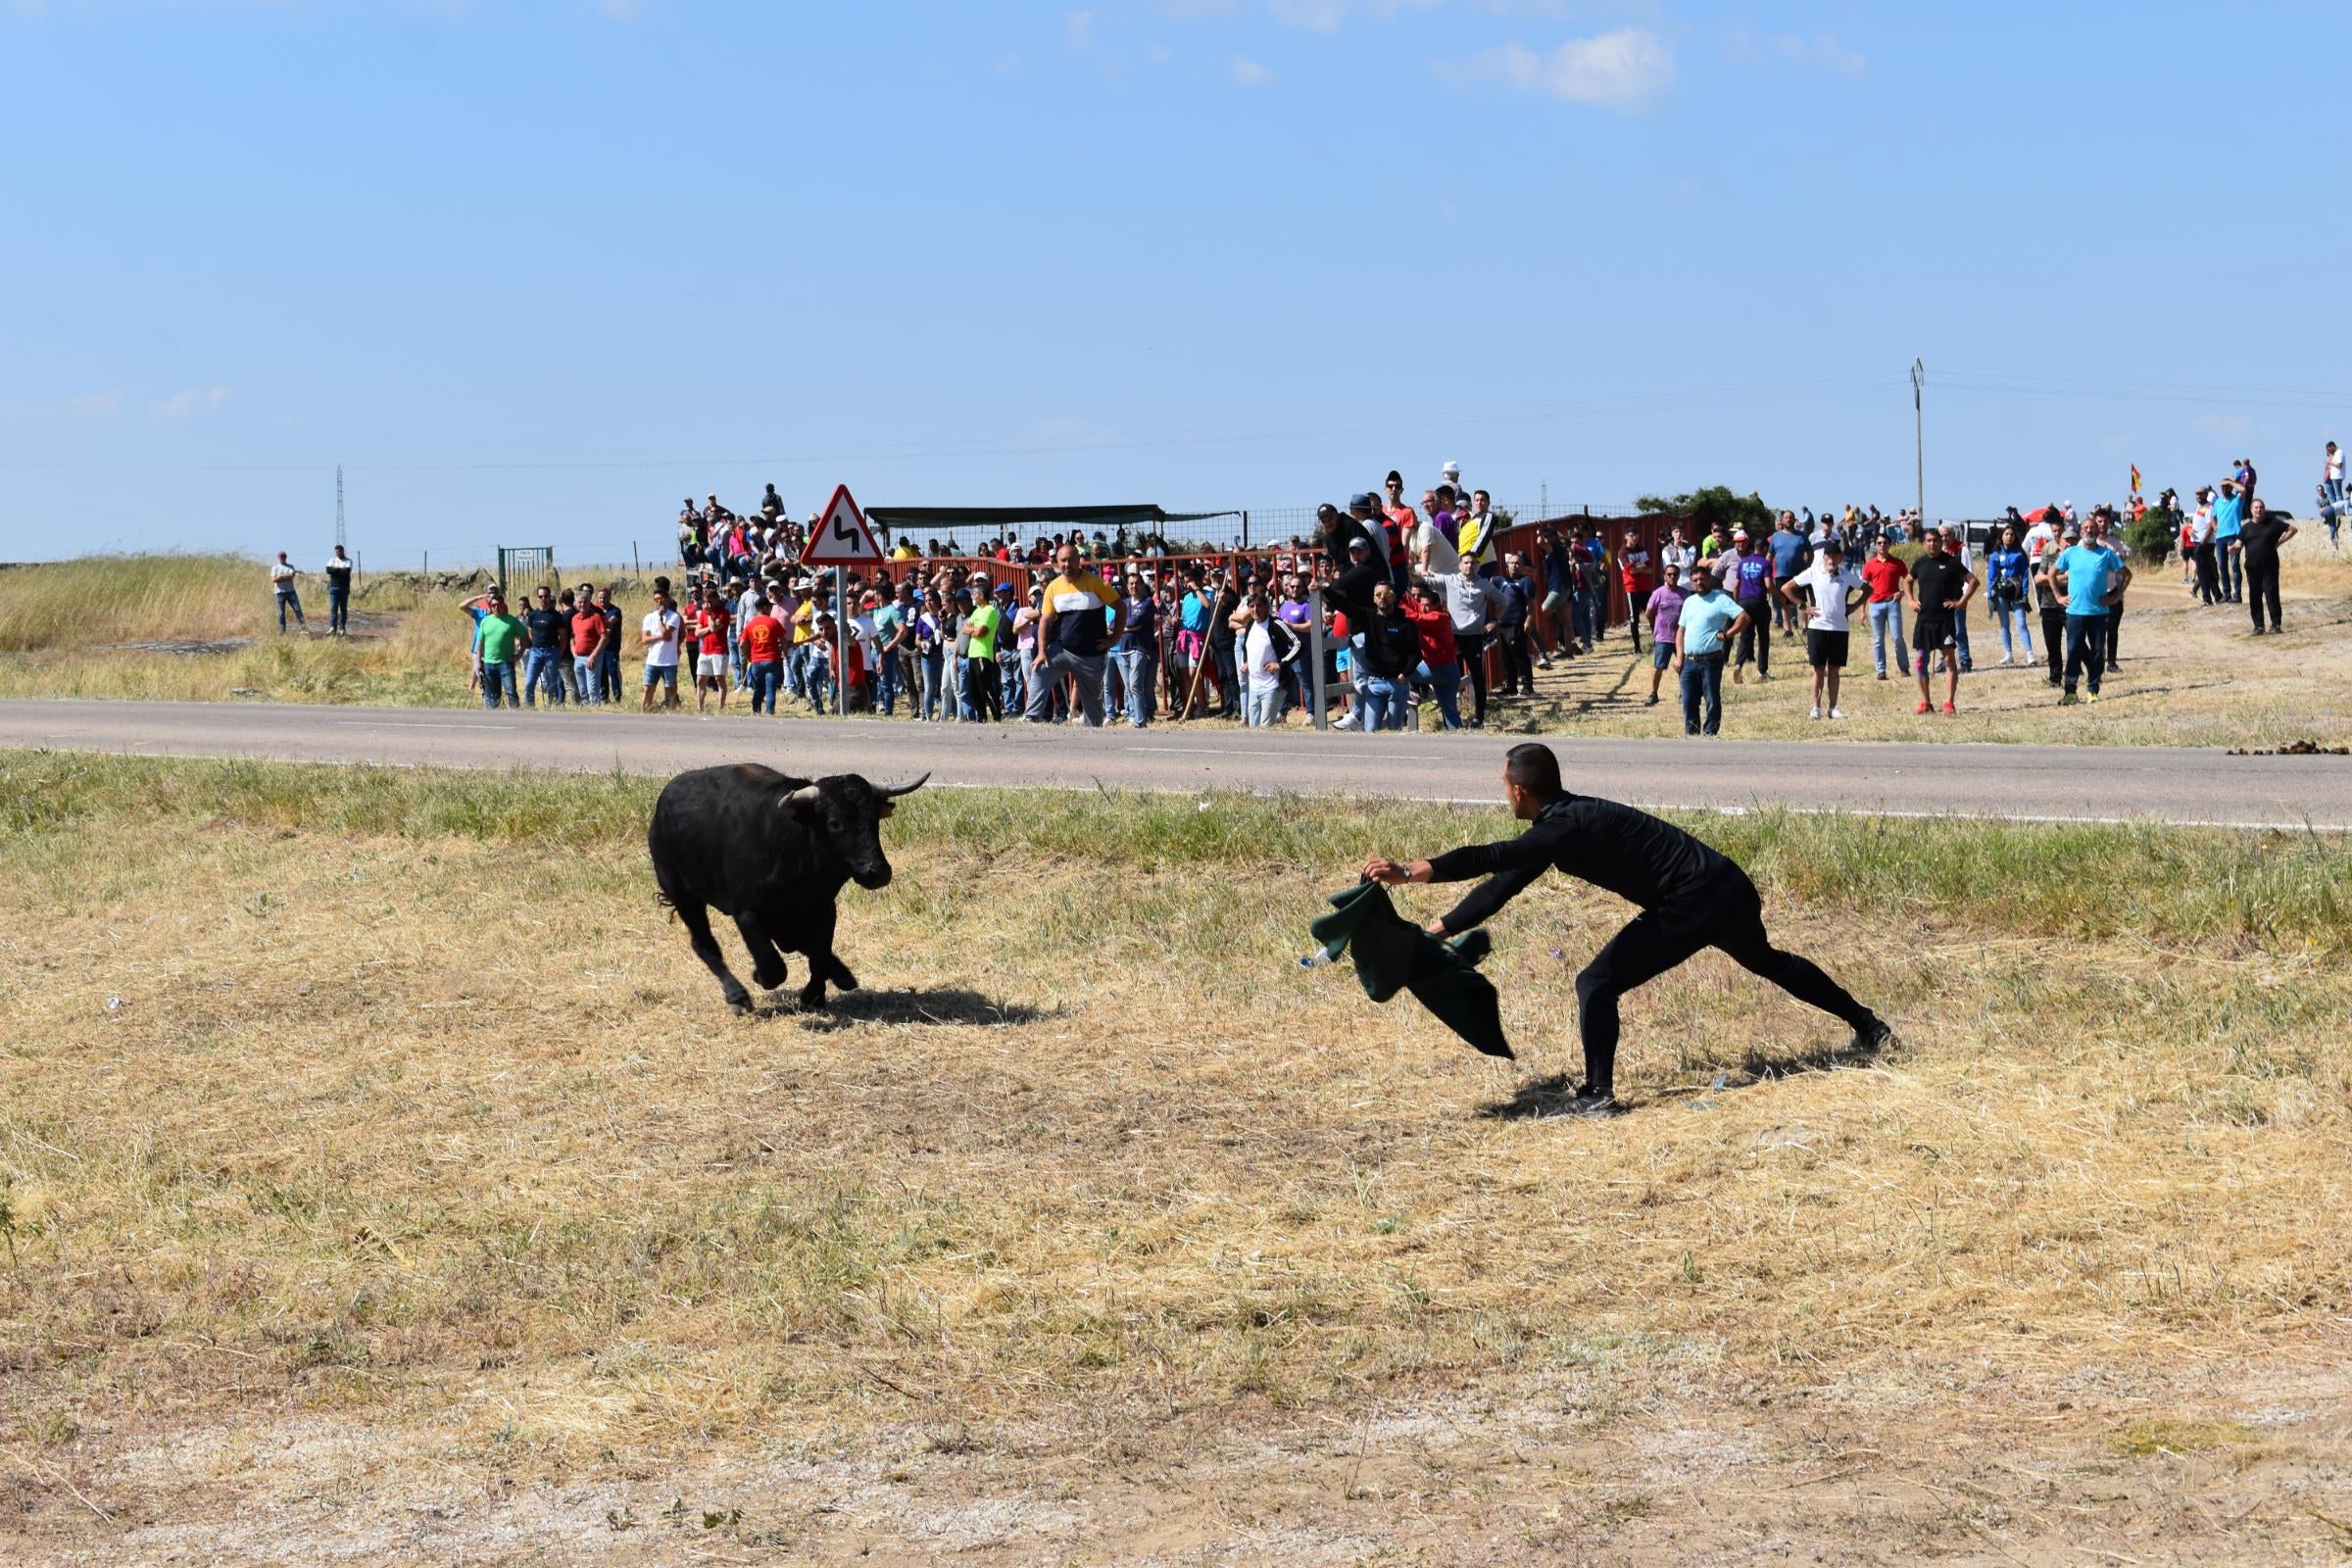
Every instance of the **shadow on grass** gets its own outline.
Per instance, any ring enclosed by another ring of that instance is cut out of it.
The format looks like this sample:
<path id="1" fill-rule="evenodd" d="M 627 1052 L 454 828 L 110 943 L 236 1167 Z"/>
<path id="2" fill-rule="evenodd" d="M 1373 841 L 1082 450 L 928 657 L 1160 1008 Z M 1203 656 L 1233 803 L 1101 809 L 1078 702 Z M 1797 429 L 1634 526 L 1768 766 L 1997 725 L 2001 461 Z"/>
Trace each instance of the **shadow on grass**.
<path id="1" fill-rule="evenodd" d="M 864 990 L 831 995 L 823 1011 L 804 1014 L 790 1005 L 777 1009 L 777 1015 L 798 1017 L 807 1029 L 829 1030 L 869 1023 L 920 1024 L 994 1027 L 1035 1023 L 1057 1015 L 1058 1008 L 1052 1012 L 1018 1003 L 999 1002 L 974 991 L 959 989 L 932 990 Z"/>
<path id="2" fill-rule="evenodd" d="M 1720 1069 L 1709 1084 L 1673 1086 L 1660 1092 L 1655 1102 L 1679 1100 L 1695 1107 L 1709 1102 L 1703 1097 L 1806 1073 L 1874 1065 L 1886 1059 L 1886 1053 L 1857 1049 L 1850 1044 L 1816 1047 L 1791 1055 L 1770 1056 L 1750 1050 L 1737 1066 Z M 1560 1114 L 1579 1088 L 1577 1081 L 1566 1073 L 1555 1073 L 1519 1085 L 1508 1098 L 1479 1105 L 1477 1115 L 1501 1120 L 1542 1119 Z"/>

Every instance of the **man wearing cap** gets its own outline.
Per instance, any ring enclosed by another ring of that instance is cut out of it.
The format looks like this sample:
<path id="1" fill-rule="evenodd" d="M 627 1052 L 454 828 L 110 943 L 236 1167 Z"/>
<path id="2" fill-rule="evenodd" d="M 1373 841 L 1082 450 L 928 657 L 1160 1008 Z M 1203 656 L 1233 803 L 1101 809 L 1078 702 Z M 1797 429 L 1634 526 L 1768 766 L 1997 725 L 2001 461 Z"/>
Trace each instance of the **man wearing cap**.
<path id="1" fill-rule="evenodd" d="M 1378 514 L 1384 520 L 1385 546 L 1376 552 L 1390 569 L 1401 592 L 1409 567 L 1410 546 L 1418 526 L 1418 517 L 1404 495 L 1404 482 L 1399 471 L 1391 469 L 1384 480 L 1383 499 L 1378 502 Z"/>
<path id="2" fill-rule="evenodd" d="M 2221 497 L 2214 503 L 2214 529 L 2217 571 L 2223 602 L 2234 604 L 2241 602 L 2243 595 L 2242 528 L 2244 517 L 2244 501 L 2235 478 L 2226 478 L 2220 482 Z"/>
<path id="3" fill-rule="evenodd" d="M 1943 654 L 1946 684 L 1943 713 L 1954 714 L 1961 665 L 1957 645 L 1958 614 L 1977 589 L 1977 578 L 1945 551 L 1941 531 L 1930 525 L 1921 534 L 1925 553 L 1913 565 L 1905 586 L 1907 595 L 1916 612 L 1912 642 L 1920 697 L 1915 712 L 1923 715 L 1932 711 L 1931 690 L 1932 655 Z"/>
<path id="4" fill-rule="evenodd" d="M 1813 560 L 1794 577 L 1780 584 L 1778 594 L 1793 614 L 1805 613 L 1805 595 L 1810 594 L 1811 606 L 1806 624 L 1807 659 L 1813 674 L 1811 719 L 1822 719 L 1825 709 L 1832 721 L 1844 718 L 1838 705 L 1840 677 L 1848 657 L 1851 608 L 1867 599 L 1869 591 L 1861 576 L 1844 564 L 1842 542 L 1834 535 L 1823 542 Z"/>
<path id="5" fill-rule="evenodd" d="M 1742 526 L 1733 531 L 1731 550 L 1721 560 L 1716 572 L 1720 587 L 1736 601 L 1745 620 L 1739 635 L 1733 673 L 1734 684 L 1744 684 L 1743 668 L 1753 656 L 1761 681 L 1769 680 L 1770 637 L 1770 603 L 1774 585 L 1771 556 L 1752 545 L 1750 532 Z"/>
<path id="6" fill-rule="evenodd" d="M 1576 988 L 1586 1079 L 1564 1111 L 1586 1117 L 1617 1114 L 1612 1083 L 1622 998 L 1711 946 L 1799 1000 L 1839 1019 L 1853 1031 L 1849 1050 L 1872 1054 L 1896 1044 L 1891 1028 L 1810 960 L 1774 947 L 1763 923 L 1760 896 L 1748 875 L 1722 854 L 1678 827 L 1633 808 L 1565 791 L 1556 755 L 1545 745 L 1528 743 L 1512 747 L 1503 762 L 1502 783 L 1511 813 L 1530 827 L 1516 838 L 1406 862 L 1372 856 L 1361 868 L 1363 877 L 1389 886 L 1485 880 L 1426 931 L 1448 937 L 1480 926 L 1549 868 L 1617 895 L 1641 910 L 1577 976 Z"/>

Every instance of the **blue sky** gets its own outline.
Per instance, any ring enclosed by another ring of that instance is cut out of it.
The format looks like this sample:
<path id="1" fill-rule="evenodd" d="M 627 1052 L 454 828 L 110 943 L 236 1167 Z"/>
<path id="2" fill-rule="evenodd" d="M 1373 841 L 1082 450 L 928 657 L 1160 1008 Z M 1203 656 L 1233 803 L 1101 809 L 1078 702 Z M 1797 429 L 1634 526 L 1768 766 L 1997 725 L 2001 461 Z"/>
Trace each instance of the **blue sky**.
<path id="1" fill-rule="evenodd" d="M 1159 501 L 1173 507 L 1306 507 L 1400 467 L 1419 486 L 1448 458 L 1505 501 L 1618 504 L 1645 491 L 1723 481 L 1791 506 L 1905 502 L 1914 487 L 1909 362 L 1928 363 L 1928 506 L 1937 515 L 2122 496 L 2129 465 L 2183 488 L 2251 454 L 2271 494 L 2305 512 L 2346 364 L 2341 14 L 2316 5 L 2198 6 L 1550 4 L 1536 0 L 1169 0 L 1130 5 L 716 5 L 678 0 L 308 4 L 0 0 L 0 560 L 116 547 L 318 551 L 331 537 L 333 465 L 346 465 L 352 537 L 375 562 L 548 540 L 580 561 L 662 539 L 686 492 L 749 504 L 768 478 L 804 513 L 842 479 L 868 505 Z"/>

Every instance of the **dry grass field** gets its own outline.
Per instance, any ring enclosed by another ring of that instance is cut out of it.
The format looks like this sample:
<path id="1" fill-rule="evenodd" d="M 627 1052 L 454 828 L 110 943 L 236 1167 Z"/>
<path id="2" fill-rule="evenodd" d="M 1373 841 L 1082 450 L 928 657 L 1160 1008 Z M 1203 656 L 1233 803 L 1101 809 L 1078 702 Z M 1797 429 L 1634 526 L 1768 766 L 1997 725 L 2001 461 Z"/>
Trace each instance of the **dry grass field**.
<path id="1" fill-rule="evenodd" d="M 1544 882 L 1496 922 L 1495 974 L 1521 1061 L 1478 1058 L 1404 1002 L 1374 1007 L 1343 968 L 1298 969 L 1307 921 L 1366 852 L 1408 853 L 1507 831 L 1497 813 L 1261 801 L 918 793 L 886 830 L 898 880 L 845 900 L 842 951 L 868 987 L 822 1015 L 735 1019 L 652 897 L 640 837 L 653 782 L 74 758 L 0 753 L 10 899 L 0 904 L 0 1554 L 10 1563 L 746 1563 L 2311 1562 L 2352 1553 L 2352 845 L 2308 836 L 1754 815 L 1690 821 L 1754 870 L 1776 929 L 1899 1021 L 1906 1046 L 1885 1061 L 1843 1061 L 1837 1031 L 1711 955 L 1629 999 L 1621 1083 L 1636 1112 L 1601 1124 L 1521 1115 L 1574 1060 L 1572 973 L 1626 912 L 1591 890 Z"/>
<path id="2" fill-rule="evenodd" d="M 1857 635 L 1839 724 L 1811 722 L 1801 642 L 1775 641 L 1773 680 L 1726 688 L 1725 734 L 1751 738 L 2274 747 L 2301 740 L 2352 744 L 2352 704 L 2344 703 L 2334 656 L 2352 626 L 2352 564 L 2308 536 L 2289 545 L 2286 637 L 2255 640 L 2242 608 L 2196 608 L 2180 585 L 2177 565 L 2145 571 L 2131 595 L 2124 631 L 2126 657 L 2097 707 L 2060 709 L 2036 668 L 1996 668 L 1997 639 L 1984 614 L 1973 616 L 1980 669 L 1963 681 L 1957 716 L 1914 716 L 1915 687 L 1871 679 L 1867 631 Z M 378 577 L 356 599 L 353 637 L 279 637 L 260 564 L 219 556 L 98 559 L 0 572 L 0 697 L 222 699 L 472 707 L 466 679 L 466 626 L 454 608 L 466 592 L 403 577 Z M 1619 634 L 1601 653 L 1540 671 L 1538 700 L 1495 705 L 1494 724 L 1531 734 L 1680 735 L 1672 675 L 1660 708 L 1643 708 L 1651 667 Z M 315 626 L 324 626 L 323 590 L 305 598 Z M 642 611 L 645 596 L 623 594 L 624 609 Z"/>

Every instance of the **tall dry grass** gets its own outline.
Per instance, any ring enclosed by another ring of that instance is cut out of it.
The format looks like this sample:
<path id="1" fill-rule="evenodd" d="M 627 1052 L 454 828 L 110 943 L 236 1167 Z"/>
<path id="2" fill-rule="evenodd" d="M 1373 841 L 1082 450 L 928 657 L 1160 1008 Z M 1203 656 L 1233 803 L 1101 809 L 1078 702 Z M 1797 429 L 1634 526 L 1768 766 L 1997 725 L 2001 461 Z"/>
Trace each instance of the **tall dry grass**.
<path id="1" fill-rule="evenodd" d="M 90 650 L 116 643 L 156 640 L 216 641 L 259 635 L 273 598 L 263 564 L 227 555 L 126 555 L 92 557 L 0 571 L 0 652 L 19 653 L 41 650 Z"/>

